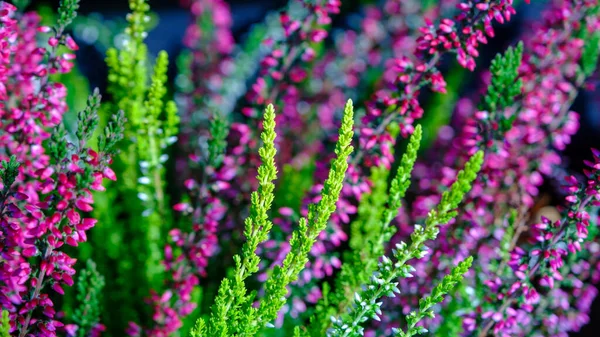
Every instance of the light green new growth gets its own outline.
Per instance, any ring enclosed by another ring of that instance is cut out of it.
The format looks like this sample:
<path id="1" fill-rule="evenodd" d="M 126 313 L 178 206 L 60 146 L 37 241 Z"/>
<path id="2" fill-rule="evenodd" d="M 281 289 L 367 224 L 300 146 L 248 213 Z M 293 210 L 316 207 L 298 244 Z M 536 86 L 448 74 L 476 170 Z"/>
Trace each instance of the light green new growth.
<path id="1" fill-rule="evenodd" d="M 109 326 L 124 326 L 129 321 L 142 322 L 146 308 L 142 299 L 148 296 L 150 289 L 160 290 L 163 286 L 164 268 L 160 262 L 167 232 L 171 219 L 165 186 L 165 173 L 164 163 L 168 160 L 167 147 L 175 142 L 179 121 L 175 103 L 167 99 L 167 72 L 169 63 L 167 52 L 160 51 L 152 68 L 144 41 L 150 24 L 149 6 L 146 0 L 129 0 L 130 12 L 127 16 L 128 25 L 122 45 L 107 50 L 106 61 L 109 69 L 107 90 L 113 99 L 102 106 L 105 112 L 120 110 L 124 111 L 128 120 L 124 135 L 125 141 L 120 144 L 120 151 L 112 167 L 120 181 L 107 189 L 114 192 L 96 196 L 95 216 L 106 225 L 93 228 L 92 240 L 111 243 L 103 254 L 92 252 L 93 259 L 98 264 L 98 268 L 111 282 L 107 284 L 107 291 L 115 295 L 104 299 L 106 309 L 122 304 L 135 309 L 123 314 L 107 311 L 102 317 L 109 322 Z"/>
<path id="2" fill-rule="evenodd" d="M 415 271 L 413 267 L 406 263 L 411 259 L 424 257 L 428 250 L 424 243 L 429 240 L 435 240 L 439 232 L 439 226 L 451 220 L 457 213 L 456 209 L 466 193 L 470 190 L 483 162 L 483 152 L 479 151 L 470 158 L 463 170 L 458 173 L 457 179 L 450 189 L 443 193 L 441 200 L 436 209 L 430 211 L 425 221 L 425 226 L 416 225 L 412 234 L 410 246 L 401 241 L 393 251 L 393 255 L 396 260 L 395 264 L 388 256 L 383 255 L 377 269 L 364 289 L 354 294 L 354 305 L 347 314 L 332 318 L 333 328 L 328 331 L 328 337 L 362 336 L 363 332 L 362 324 L 369 318 L 379 319 L 381 302 L 379 301 L 382 296 L 395 296 L 395 293 L 399 293 L 395 280 L 399 277 L 412 277 L 411 273 Z"/>
<path id="3" fill-rule="evenodd" d="M 95 264 L 92 260 L 88 260 L 86 264 L 86 268 L 80 272 L 77 284 L 77 300 L 79 304 L 73 315 L 74 323 L 78 326 L 77 333 L 77 337 L 83 337 L 88 336 L 91 331 L 100 321 L 100 306 L 99 299 L 102 295 L 102 292 L 105 284 L 104 279 L 98 272 Z"/>
<path id="4" fill-rule="evenodd" d="M 265 295 L 256 309 L 253 305 L 255 292 L 248 294 L 245 285 L 245 280 L 252 274 L 258 271 L 259 259 L 255 252 L 259 244 L 267 240 L 272 224 L 267 215 L 273 201 L 274 181 L 277 173 L 274 159 L 275 117 L 272 105 L 268 106 L 265 113 L 264 130 L 261 135 L 264 145 L 259 151 L 263 164 L 258 169 L 259 189 L 252 194 L 250 214 L 246 221 L 245 235 L 248 241 L 243 246 L 241 256 L 234 256 L 236 266 L 233 276 L 223 280 L 219 289 L 208 324 L 200 317 L 191 333 L 191 337 L 212 336 L 253 336 L 275 319 L 278 312 L 285 303 L 288 285 L 295 280 L 308 261 L 308 255 L 319 234 L 325 229 L 330 216 L 335 211 L 348 165 L 347 160 L 353 149 L 351 145 L 353 134 L 353 103 L 349 100 L 346 105 L 335 151 L 337 156 L 333 161 L 318 204 L 309 206 L 308 217 L 300 220 L 299 228 L 293 232 L 290 242 L 291 249 L 284 259 L 282 266 L 276 266 L 264 286 Z"/>
<path id="5" fill-rule="evenodd" d="M 464 277 L 464 274 L 468 271 L 472 264 L 473 258 L 469 257 L 453 268 L 450 274 L 446 275 L 440 283 L 434 287 L 431 294 L 428 296 L 419 300 L 419 309 L 416 311 L 412 311 L 406 318 L 407 331 L 400 329 L 393 328 L 394 337 L 411 337 L 418 334 L 428 333 L 427 329 L 421 326 L 415 326 L 419 321 L 426 317 L 434 318 L 433 306 L 443 301 L 445 295 L 455 288 L 457 284 L 461 282 Z"/>
<path id="6" fill-rule="evenodd" d="M 331 215 L 336 209 L 336 204 L 339 198 L 348 164 L 347 160 L 353 150 L 352 142 L 353 134 L 353 110 L 352 101 L 349 99 L 345 107 L 338 140 L 335 149 L 336 157 L 332 162 L 328 177 L 321 193 L 321 200 L 316 204 L 309 205 L 308 217 L 300 219 L 299 228 L 293 232 L 290 242 L 290 251 L 286 256 L 281 266 L 275 266 L 272 274 L 264 285 L 265 295 L 258 310 L 249 306 L 246 318 L 252 324 L 246 336 L 254 336 L 259 329 L 275 320 L 279 311 L 286 302 L 287 286 L 296 279 L 308 261 L 308 255 L 317 239 L 318 235 L 327 227 L 327 223 Z"/>
<path id="7" fill-rule="evenodd" d="M 328 289 L 323 289 L 324 295 L 317 305 L 316 313 L 311 317 L 310 323 L 304 335 L 311 336 L 323 336 L 331 324 L 330 317 L 339 315 L 345 312 L 352 303 L 354 293 L 358 292 L 363 284 L 367 283 L 377 266 L 378 258 L 384 254 L 385 245 L 391 238 L 395 231 L 395 227 L 390 226 L 391 221 L 396 217 L 401 206 L 401 201 L 410 185 L 410 179 L 413 167 L 416 161 L 422 134 L 421 126 L 417 125 L 411 137 L 406 151 L 402 157 L 401 162 L 391 183 L 386 205 L 385 198 L 382 204 L 383 210 L 376 208 L 376 219 L 358 219 L 354 223 L 364 226 L 364 228 L 354 229 L 352 234 L 358 236 L 360 242 L 351 242 L 351 252 L 346 255 L 340 273 L 336 279 L 335 291 L 327 295 Z M 375 185 L 370 196 L 366 200 L 385 195 L 385 177 L 377 177 L 381 179 L 373 181 Z M 378 174 L 378 170 L 374 170 L 374 174 Z M 369 209 L 370 203 L 365 206 Z"/>
<path id="8" fill-rule="evenodd" d="M 167 90 L 166 86 L 168 65 L 168 54 L 161 50 L 156 61 L 147 98 L 144 104 L 145 110 L 140 127 L 137 133 L 137 155 L 140 161 L 140 175 L 138 179 L 138 197 L 141 201 L 144 209 L 142 215 L 148 218 L 147 237 L 150 244 L 160 243 L 161 237 L 161 229 L 168 207 L 164 191 L 164 180 L 165 171 L 163 164 L 168 157 L 164 153 L 167 146 L 174 142 L 179 120 L 174 102 L 170 101 L 165 105 L 163 100 Z M 160 244 L 150 249 L 150 261 L 160 261 L 161 255 Z M 152 276 L 162 271 L 162 265 L 152 263 L 146 268 L 153 268 Z M 161 116 L 163 109 L 166 115 L 165 121 L 161 120 Z"/>
<path id="9" fill-rule="evenodd" d="M 192 337 L 207 336 L 230 336 L 241 332 L 239 326 L 248 323 L 241 320 L 245 306 L 251 306 L 254 294 L 248 294 L 245 285 L 245 281 L 248 277 L 257 272 L 260 259 L 256 253 L 259 244 L 267 240 L 269 232 L 273 224 L 268 218 L 268 212 L 274 199 L 274 181 L 277 177 L 277 169 L 275 165 L 275 158 L 276 150 L 274 144 L 276 135 L 275 130 L 275 113 L 273 105 L 269 105 L 265 111 L 263 127 L 264 131 L 260 134 L 264 145 L 258 150 L 262 163 L 258 170 L 257 179 L 259 183 L 258 190 L 252 193 L 249 217 L 245 221 L 245 236 L 247 240 L 243 245 L 241 255 L 234 256 L 235 266 L 234 275 L 223 280 L 212 308 L 211 318 L 207 326 L 203 320 L 199 319 L 191 333 Z"/>
<path id="10" fill-rule="evenodd" d="M 8 311 L 2 309 L 2 313 L 0 323 L 0 337 L 10 337 L 10 332 L 9 334 L 10 328 L 9 315 Z"/>

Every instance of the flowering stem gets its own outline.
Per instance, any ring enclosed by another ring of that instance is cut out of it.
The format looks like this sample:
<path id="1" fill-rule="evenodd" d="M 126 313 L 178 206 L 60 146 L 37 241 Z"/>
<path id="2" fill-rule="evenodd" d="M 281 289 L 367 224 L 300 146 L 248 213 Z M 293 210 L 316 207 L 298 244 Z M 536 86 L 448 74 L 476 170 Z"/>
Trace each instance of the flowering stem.
<path id="1" fill-rule="evenodd" d="M 563 236 L 567 227 L 568 227 L 569 223 L 568 219 L 564 219 L 560 229 L 550 242 L 549 247 L 556 245 Z M 516 292 L 510 296 L 506 297 L 503 302 L 498 311 L 499 312 L 503 312 L 514 302 L 517 292 Z M 486 337 L 489 331 L 495 323 L 493 319 L 490 316 L 485 324 L 485 326 L 478 335 L 478 337 Z M 540 258 L 528 272 L 526 275 L 525 279 L 531 279 L 539 268 L 544 260 Z M 584 210 L 594 197 L 593 195 L 588 196 L 582 201 L 577 209 L 577 212 Z"/>
<path id="2" fill-rule="evenodd" d="M 39 295 L 41 291 L 45 276 L 47 270 L 43 269 L 39 273 L 37 280 L 37 283 L 31 298 L 36 299 Z M 32 308 L 29 312 L 21 328 L 20 332 L 19 337 L 25 337 L 29 329 L 30 320 L 31 320 L 34 311 Z M 51 246 L 49 244 L 42 258 L 45 259 L 51 254 L 52 250 Z"/>

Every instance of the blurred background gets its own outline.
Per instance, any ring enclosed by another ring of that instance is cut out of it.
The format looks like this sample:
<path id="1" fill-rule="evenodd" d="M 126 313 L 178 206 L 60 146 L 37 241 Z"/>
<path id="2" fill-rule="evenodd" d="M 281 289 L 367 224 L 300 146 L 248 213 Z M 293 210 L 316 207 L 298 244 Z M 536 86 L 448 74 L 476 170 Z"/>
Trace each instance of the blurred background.
<path id="1" fill-rule="evenodd" d="M 125 16 L 129 10 L 127 0 L 82 0 L 80 6 L 80 16 L 73 26 L 74 35 L 80 47 L 77 58 L 80 75 L 88 81 L 82 80 L 76 87 L 86 97 L 90 88 L 97 87 L 104 91 L 106 84 L 107 70 L 104 64 L 104 53 L 109 46 L 119 44 L 120 34 L 125 26 Z M 182 47 L 182 38 L 190 19 L 188 11 L 180 7 L 178 0 L 150 0 L 149 3 L 155 15 L 153 19 L 155 26 L 146 40 L 151 54 L 156 55 L 159 50 L 167 50 L 171 59 L 175 59 Z M 579 132 L 573 139 L 565 154 L 570 168 L 579 171 L 583 168 L 582 161 L 590 157 L 589 147 L 600 147 L 600 96 L 597 89 L 581 92 L 572 108 L 581 115 L 581 127 Z M 251 1 L 229 0 L 234 23 L 233 32 L 237 42 L 242 41 L 252 25 L 263 20 L 268 12 L 279 9 L 286 4 L 287 0 L 257 0 Z M 497 35 L 483 53 L 478 63 L 480 69 L 486 69 L 494 55 L 504 49 L 506 45 L 514 42 L 524 24 L 537 18 L 545 1 L 532 1 L 532 5 L 522 6 L 517 16 L 508 24 L 498 27 Z M 358 19 L 362 5 L 374 1 L 356 0 L 344 0 L 341 14 L 335 18 L 334 29 L 341 29 L 350 25 Z M 574 337 L 600 337 L 600 300 L 596 299 L 591 315 L 591 323 L 580 332 L 570 336 Z M 32 1 L 30 7 L 50 16 L 52 10 L 58 7 L 59 0 L 51 1 Z M 559 199 L 555 195 L 556 187 L 550 182 L 544 189 L 543 193 L 549 196 L 550 200 Z M 175 62 L 171 62 L 171 79 L 175 78 Z M 463 83 L 464 90 L 473 89 L 473 83 Z M 473 82 L 474 76 L 468 76 L 461 80 L 467 82 Z M 592 83 L 597 84 L 597 76 Z"/>

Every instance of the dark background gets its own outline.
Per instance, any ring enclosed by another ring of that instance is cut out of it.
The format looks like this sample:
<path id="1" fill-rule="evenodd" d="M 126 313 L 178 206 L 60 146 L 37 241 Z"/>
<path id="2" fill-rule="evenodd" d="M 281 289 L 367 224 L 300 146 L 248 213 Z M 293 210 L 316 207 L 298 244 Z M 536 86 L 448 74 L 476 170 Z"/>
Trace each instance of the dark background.
<path id="1" fill-rule="evenodd" d="M 589 159 L 590 147 L 600 147 L 600 120 L 598 95 L 600 91 L 596 90 L 591 92 L 581 92 L 572 108 L 581 114 L 581 129 L 573 139 L 565 154 L 570 168 L 581 172 L 583 159 Z M 152 10 L 158 14 L 160 19 L 157 27 L 151 31 L 146 41 L 151 52 L 156 53 L 160 50 L 167 50 L 172 57 L 180 51 L 183 34 L 189 22 L 189 13 L 179 7 L 179 0 L 149 0 Z M 238 42 L 251 25 L 262 20 L 266 13 L 284 6 L 288 0 L 261 0 L 251 1 L 229 0 L 234 23 L 233 30 L 234 36 Z M 532 19 L 539 16 L 540 2 L 546 1 L 537 1 L 537 5 L 521 6 L 519 13 L 509 24 L 498 27 L 497 36 L 484 50 L 478 64 L 482 67 L 487 67 L 492 57 L 509 43 L 513 42 L 520 32 L 524 18 Z M 90 80 L 92 87 L 98 86 L 102 89 L 106 83 L 106 70 L 101 53 L 91 48 L 82 48 L 77 58 L 84 73 Z M 107 19 L 117 17 L 124 18 L 129 9 L 127 0 L 112 1 L 92 0 L 82 0 L 79 12 L 83 14 L 100 13 Z M 596 337 L 600 335 L 600 297 L 595 301 L 591 314 L 591 323 L 579 333 L 572 333 L 570 337 Z M 343 28 L 346 24 L 347 15 L 359 11 L 361 0 L 344 0 L 342 12 L 334 21 L 334 26 Z M 32 1 L 32 8 L 39 4 L 50 4 L 54 9 L 58 7 L 59 0 L 51 1 Z"/>

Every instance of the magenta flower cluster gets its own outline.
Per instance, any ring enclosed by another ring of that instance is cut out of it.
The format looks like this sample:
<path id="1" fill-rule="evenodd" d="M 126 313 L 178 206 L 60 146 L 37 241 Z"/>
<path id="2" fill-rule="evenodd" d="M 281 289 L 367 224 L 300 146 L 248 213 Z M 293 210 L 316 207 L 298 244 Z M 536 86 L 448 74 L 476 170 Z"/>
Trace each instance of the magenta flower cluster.
<path id="1" fill-rule="evenodd" d="M 4 180 L 0 185 L 3 191 L 0 200 L 0 305 L 10 312 L 11 330 L 19 332 L 19 336 L 55 336 L 76 330 L 76 326 L 66 326 L 59 320 L 50 294 L 64 294 L 64 287 L 73 285 L 75 259 L 63 252 L 65 245 L 74 247 L 87 240 L 87 233 L 98 221 L 85 215 L 93 209 L 92 190 L 103 191 L 103 178 L 115 180 L 115 174 L 109 167 L 111 160 L 109 155 L 86 147 L 85 142 L 69 143 L 53 136 L 53 131 L 60 130 L 63 116 L 67 110 L 65 85 L 50 80 L 50 74 L 67 73 L 73 68 L 74 50 L 79 49 L 72 38 L 48 27 L 40 25 L 40 18 L 36 13 L 17 14 L 15 6 L 0 1 L 0 123 L 2 130 L 0 137 L 0 159 L 8 161 L 11 156 L 20 164 L 13 185 Z M 58 46 L 65 46 L 72 52 L 58 53 Z"/>

